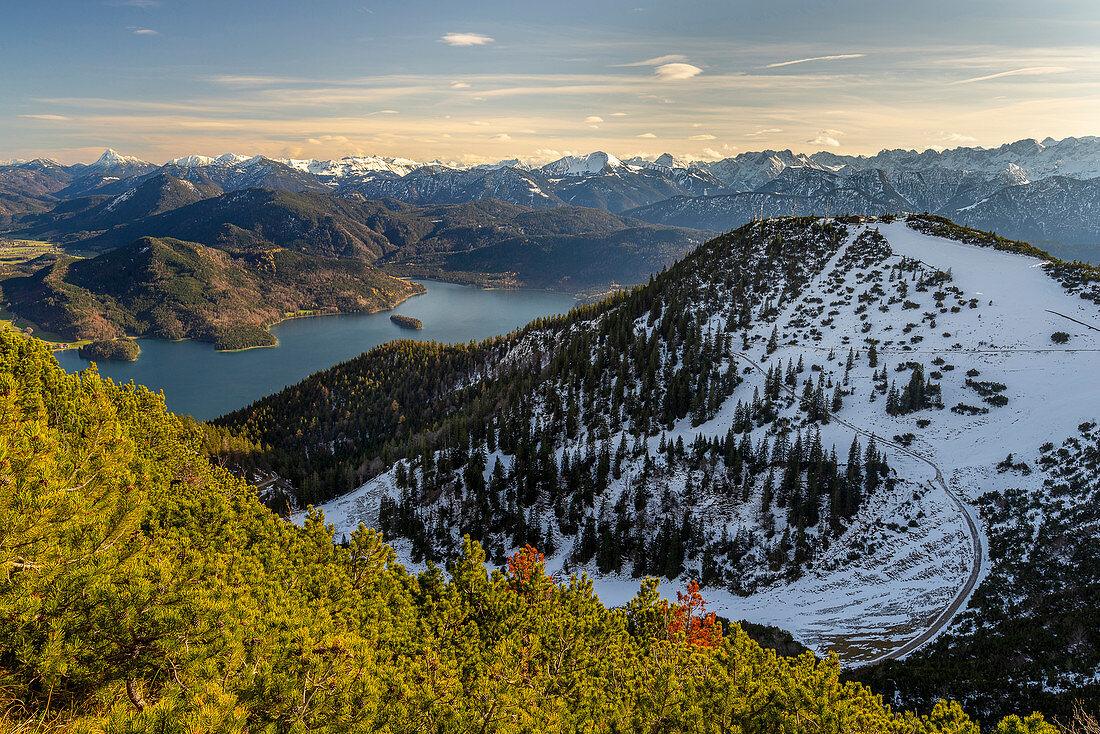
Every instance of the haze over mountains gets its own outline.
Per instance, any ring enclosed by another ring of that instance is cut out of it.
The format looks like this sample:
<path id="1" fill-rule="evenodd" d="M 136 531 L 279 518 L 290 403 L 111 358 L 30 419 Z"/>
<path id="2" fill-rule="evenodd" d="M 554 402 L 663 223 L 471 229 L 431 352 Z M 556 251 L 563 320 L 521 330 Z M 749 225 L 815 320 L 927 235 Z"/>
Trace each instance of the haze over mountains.
<path id="1" fill-rule="evenodd" d="M 760 215 L 848 213 L 925 212 L 940 214 L 969 225 L 1037 241 L 1082 244 L 1100 242 L 1100 138 L 1024 139 L 995 148 L 959 148 L 941 151 L 885 150 L 873 156 L 838 155 L 830 152 L 807 154 L 771 150 L 748 152 L 718 161 L 681 161 L 666 153 L 654 160 L 635 158 L 622 160 L 606 152 L 572 155 L 538 167 L 517 159 L 475 166 L 376 156 L 347 157 L 337 160 L 297 160 L 227 154 L 214 157 L 191 155 L 171 160 L 162 166 L 109 151 L 91 165 L 63 166 L 43 159 L 0 167 L 0 224 L 9 223 L 20 215 L 49 209 L 55 201 L 90 195 L 122 195 L 149 177 L 166 174 L 197 186 L 226 191 L 258 187 L 430 205 L 453 204 L 491 198 L 536 209 L 581 206 L 627 214 L 653 223 L 710 230 L 727 230 Z"/>

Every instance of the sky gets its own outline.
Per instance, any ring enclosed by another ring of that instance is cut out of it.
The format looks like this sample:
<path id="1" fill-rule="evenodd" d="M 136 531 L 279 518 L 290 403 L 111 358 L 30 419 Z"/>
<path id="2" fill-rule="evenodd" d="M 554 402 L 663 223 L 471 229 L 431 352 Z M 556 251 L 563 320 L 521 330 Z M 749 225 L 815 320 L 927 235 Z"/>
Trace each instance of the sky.
<path id="1" fill-rule="evenodd" d="M 768 148 L 870 155 L 884 148 L 993 147 L 1016 139 L 1100 135 L 1100 4 L 1094 0 L 793 0 L 648 2 L 644 0 L 491 0 L 4 0 L 0 67 L 0 160 L 51 157 L 65 163 L 94 160 L 107 147 L 158 163 L 180 155 L 233 153 L 323 159 L 352 155 L 379 155 L 471 163 L 506 159 L 551 160 L 564 154 L 603 150 L 622 157 L 668 153 L 691 159 L 717 159 Z"/>

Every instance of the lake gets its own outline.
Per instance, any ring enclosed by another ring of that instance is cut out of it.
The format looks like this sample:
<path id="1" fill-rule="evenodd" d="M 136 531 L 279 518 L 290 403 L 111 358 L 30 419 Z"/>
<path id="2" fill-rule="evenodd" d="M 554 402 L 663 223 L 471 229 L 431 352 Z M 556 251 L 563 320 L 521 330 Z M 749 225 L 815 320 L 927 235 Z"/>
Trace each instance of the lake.
<path id="1" fill-rule="evenodd" d="M 117 382 L 133 382 L 164 393 L 168 410 L 206 420 L 234 410 L 304 379 L 308 375 L 355 356 L 385 342 L 402 338 L 453 343 L 477 340 L 509 332 L 541 316 L 565 313 L 575 304 L 572 296 L 534 290 L 487 290 L 422 279 L 429 292 L 411 298 L 394 309 L 373 314 L 353 314 L 294 319 L 272 327 L 279 346 L 236 352 L 216 352 L 210 343 L 191 341 L 176 342 L 140 339 L 141 356 L 133 363 L 108 362 L 98 363 L 100 374 Z M 55 353 L 62 367 L 70 372 L 86 369 L 90 363 L 70 350 Z M 393 313 L 421 319 L 423 330 L 402 329 L 388 318 Z"/>

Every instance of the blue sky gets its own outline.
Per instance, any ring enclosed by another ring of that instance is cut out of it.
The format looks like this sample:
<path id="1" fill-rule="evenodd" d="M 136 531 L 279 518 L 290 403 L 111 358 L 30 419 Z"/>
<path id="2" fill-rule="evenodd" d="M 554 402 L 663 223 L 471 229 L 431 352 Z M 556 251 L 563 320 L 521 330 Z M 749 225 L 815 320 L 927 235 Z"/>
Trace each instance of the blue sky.
<path id="1" fill-rule="evenodd" d="M 370 154 L 475 162 L 511 157 L 544 159 L 602 148 L 621 156 L 667 152 L 691 158 L 716 158 L 769 147 L 871 154 L 885 147 L 991 146 L 1019 138 L 1099 134 L 1100 120 L 1100 4 L 1092 0 L 1005 1 L 843 0 L 732 2 L 480 2 L 303 0 L 6 0 L 0 41 L 0 159 L 51 156 L 66 162 L 93 159 L 105 146 L 160 162 L 180 154 L 237 152 L 309 158 Z"/>

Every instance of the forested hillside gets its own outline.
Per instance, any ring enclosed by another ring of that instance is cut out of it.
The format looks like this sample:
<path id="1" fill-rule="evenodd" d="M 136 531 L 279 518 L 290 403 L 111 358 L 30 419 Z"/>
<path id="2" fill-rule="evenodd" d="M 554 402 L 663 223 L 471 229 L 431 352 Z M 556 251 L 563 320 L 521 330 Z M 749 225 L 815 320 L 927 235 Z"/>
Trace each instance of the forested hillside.
<path id="1" fill-rule="evenodd" d="M 78 251 L 104 251 L 126 245 L 141 237 L 171 237 L 238 254 L 254 254 L 278 248 L 312 256 L 389 265 L 402 273 L 482 284 L 547 288 L 576 292 L 592 286 L 641 282 L 706 239 L 704 232 L 647 223 L 596 209 L 565 205 L 547 212 L 490 199 L 440 206 L 416 206 L 391 199 L 368 201 L 356 193 L 343 198 L 324 193 L 250 188 L 219 195 L 221 190 L 160 173 L 115 196 L 95 195 L 58 203 L 51 211 L 24 218 L 17 236 L 60 242 Z"/>
<path id="2" fill-rule="evenodd" d="M 648 581 L 629 605 L 612 611 L 601 605 L 584 577 L 555 583 L 546 576 L 536 549 L 514 553 L 503 570 L 488 571 L 479 545 L 467 542 L 447 567 L 409 576 L 374 531 L 362 529 L 340 544 L 317 512 L 299 529 L 261 506 L 251 488 L 205 460 L 197 426 L 164 412 L 162 400 L 142 388 L 116 386 L 90 372 L 68 376 L 39 343 L 6 332 L 0 334 L 0 632 L 0 727 L 8 731 L 304 732 L 615 731 L 875 732 L 978 733 L 957 704 L 938 703 L 926 716 L 894 713 L 864 687 L 839 681 L 838 661 L 779 657 L 750 641 L 738 627 L 720 629 L 692 584 L 676 604 L 661 602 Z M 1054 729 L 1034 716 L 1001 722 L 998 733 L 1052 734 Z"/>
<path id="3" fill-rule="evenodd" d="M 5 308 L 69 339 L 109 340 L 128 335 L 170 339 L 192 338 L 212 342 L 219 349 L 234 349 L 275 344 L 275 338 L 266 328 L 299 312 L 372 312 L 389 308 L 426 289 L 422 285 L 390 276 L 356 260 L 331 260 L 276 248 L 251 254 L 236 254 L 174 239 L 145 237 L 118 249 L 85 260 L 66 256 L 44 256 L 20 268 L 29 274 L 0 280 Z"/>
<path id="4" fill-rule="evenodd" d="M 599 570 L 677 577 L 690 566 L 705 582 L 748 592 L 776 578 L 795 577 L 859 510 L 863 497 L 894 480 L 874 441 L 840 446 L 849 460 L 842 469 L 835 446 L 823 444 L 818 428 L 844 394 L 821 376 L 809 380 L 796 422 L 779 414 L 794 403 L 789 393 L 808 367 L 790 362 L 769 367 L 765 390 L 732 412 L 732 422 L 718 435 L 666 441 L 663 433 L 685 418 L 695 427 L 712 419 L 743 379 L 734 353 L 749 346 L 740 332 L 760 320 L 774 320 L 777 305 L 791 298 L 824 267 L 846 236 L 842 228 L 805 220 L 775 220 L 717 238 L 641 288 L 559 318 L 540 321 L 513 335 L 476 345 L 442 346 L 399 342 L 386 345 L 222 419 L 217 423 L 271 450 L 242 459 L 269 467 L 298 485 L 303 504 L 345 493 L 398 461 L 374 516 L 385 533 L 409 539 L 413 560 L 444 558 L 456 550 L 464 533 L 474 536 L 499 563 L 509 548 L 531 543 L 583 565 L 595 558 Z M 762 493 L 765 519 L 731 536 L 703 519 L 716 511 L 732 519 L 751 516 Z M 767 426 L 772 435 L 749 435 L 758 426 Z"/>

